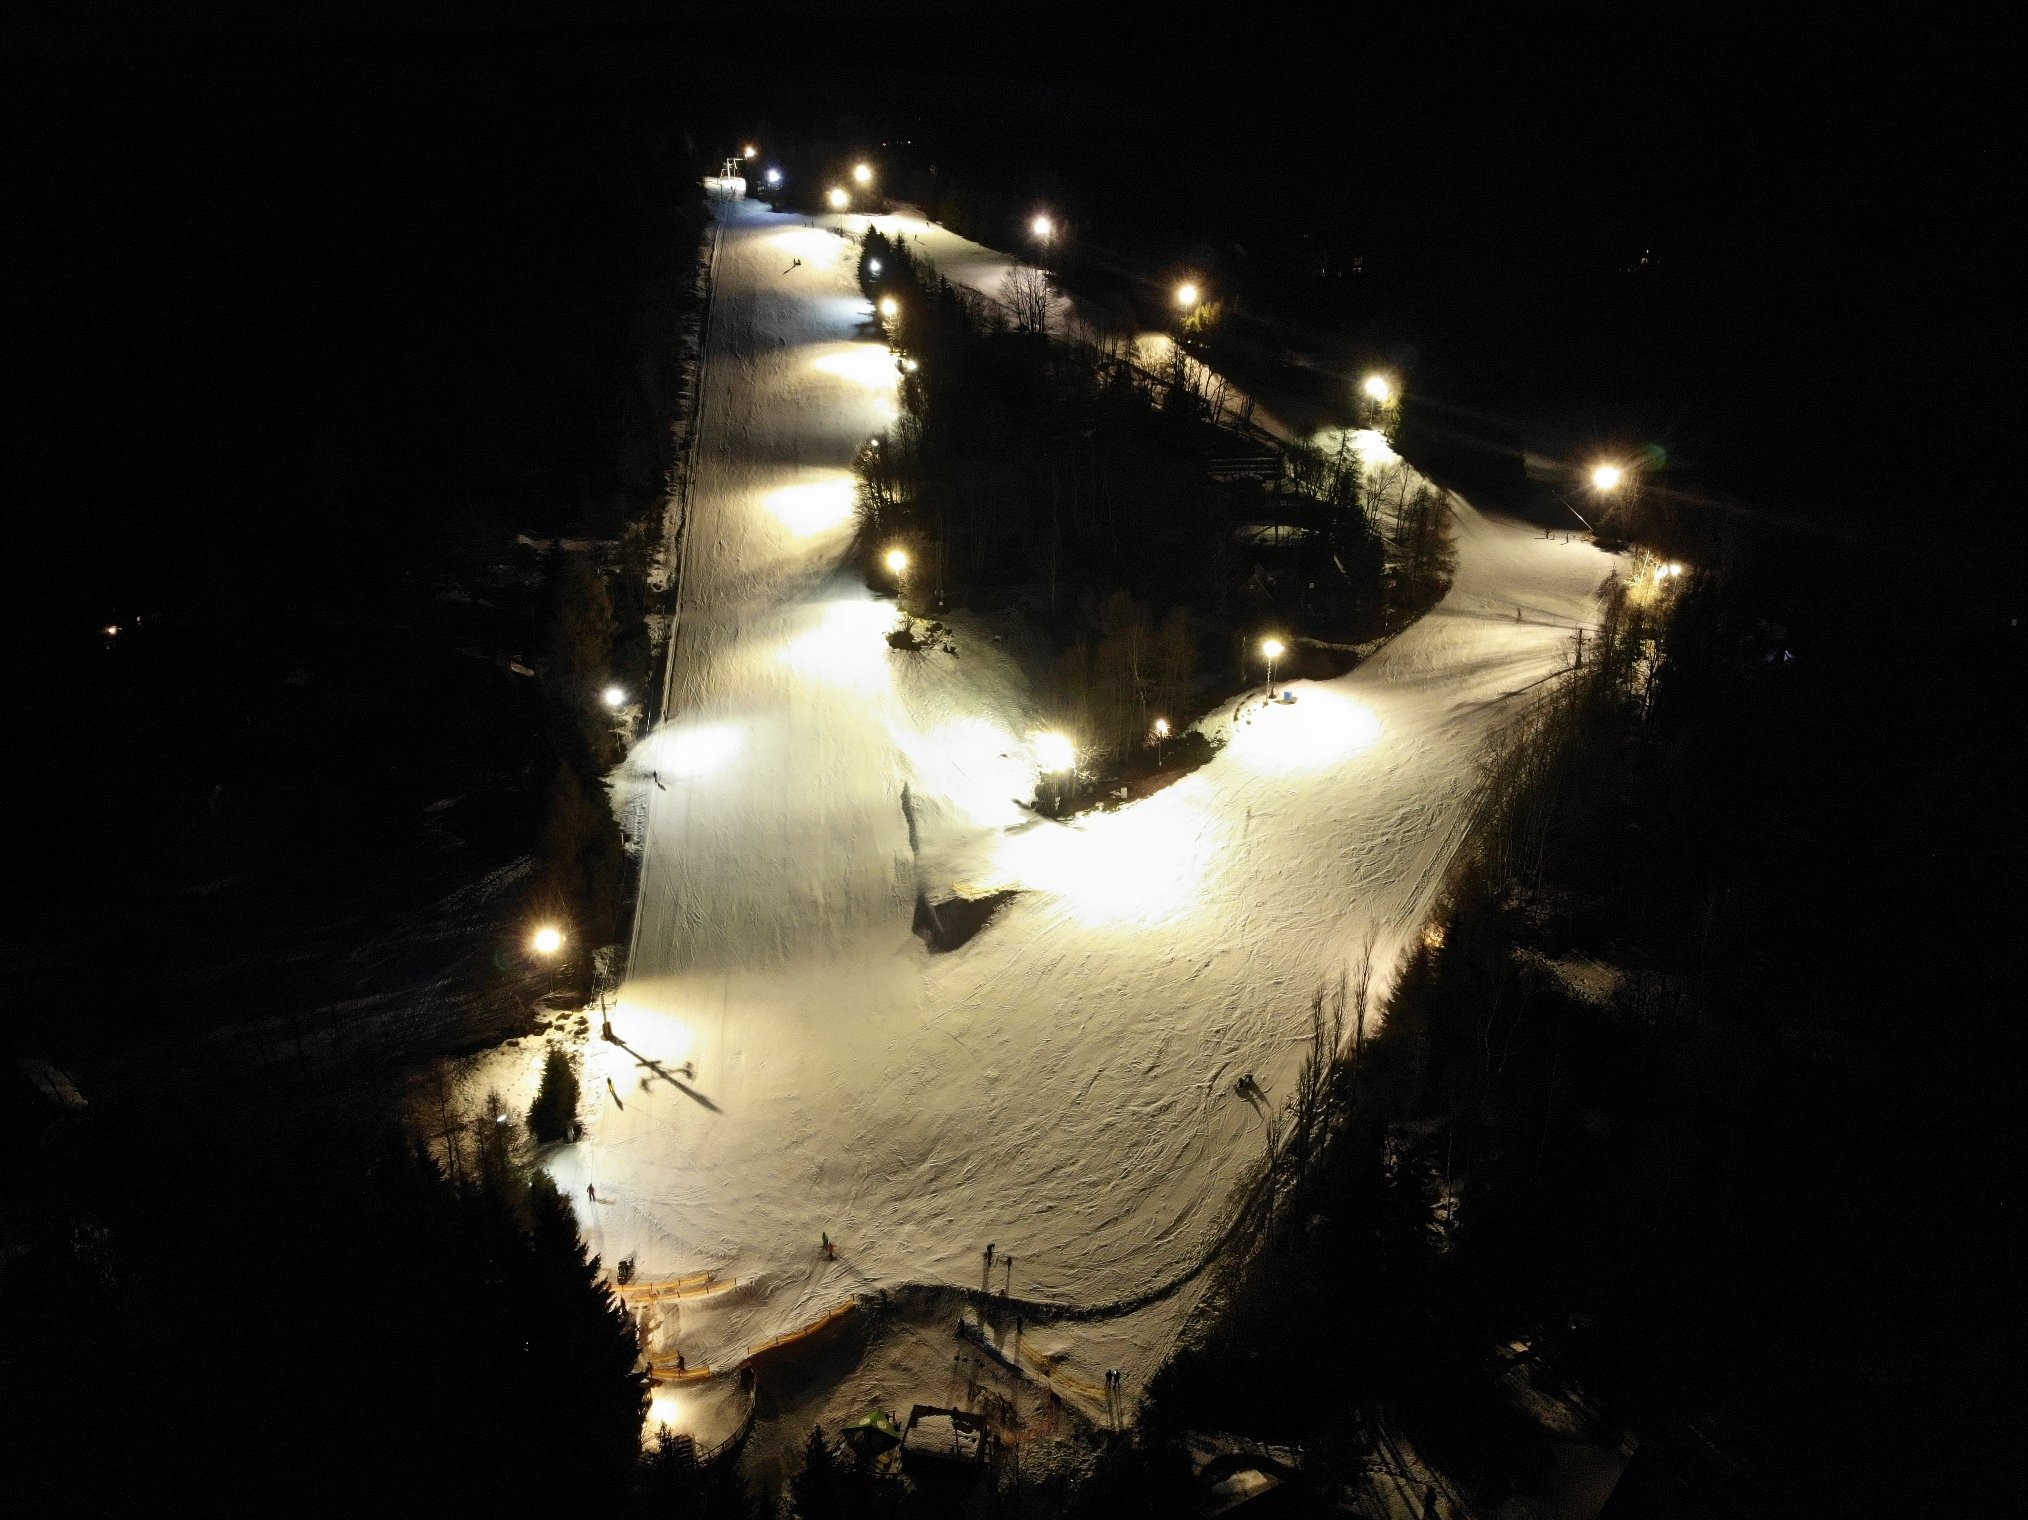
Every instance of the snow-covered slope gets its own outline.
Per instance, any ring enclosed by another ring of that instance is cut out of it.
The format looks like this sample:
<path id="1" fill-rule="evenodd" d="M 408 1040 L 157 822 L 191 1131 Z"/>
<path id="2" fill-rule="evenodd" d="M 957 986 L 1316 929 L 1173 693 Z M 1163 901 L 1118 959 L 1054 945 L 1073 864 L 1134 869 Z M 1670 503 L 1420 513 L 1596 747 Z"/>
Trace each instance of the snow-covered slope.
<path id="1" fill-rule="evenodd" d="M 802 1323 L 868 1285 L 926 1281 L 980 1284 L 986 1244 L 1020 1296 L 1096 1305 L 1134 1298 L 1186 1271 L 1221 1228 L 1226 1198 L 1265 1142 L 1266 1108 L 1233 1094 L 1242 1071 L 1278 1099 L 1299 1061 L 1311 1001 L 1371 929 L 1384 964 L 1415 929 L 1459 837 L 1482 741 L 1561 668 L 1611 562 L 1595 551 L 1457 506 L 1461 570 L 1449 600 L 1348 678 L 1297 687 L 1294 705 L 1243 704 L 1213 720 L 1229 744 L 1209 766 L 1133 808 L 1068 824 L 1037 820 L 1016 803 L 1033 792 L 1021 677 L 988 639 L 965 639 L 958 654 L 899 655 L 882 640 L 893 613 L 834 567 L 850 533 L 852 452 L 892 415 L 894 370 L 853 282 L 853 246 L 830 231 L 738 201 L 725 204 L 667 723 L 629 761 L 649 818 L 632 972 L 611 1020 L 620 1043 L 586 1048 L 587 1136 L 551 1161 L 607 1261 L 633 1253 L 644 1278 L 710 1268 L 745 1285 L 684 1313 L 676 1336 L 692 1365 L 727 1365 L 745 1345 Z M 957 952 L 932 957 L 909 931 L 916 893 L 960 879 L 1022 889 L 985 931 Z M 1192 1298 L 1187 1292 L 1135 1317 L 1136 1355 L 1106 1350 L 1136 1381 L 1158 1362 Z"/>

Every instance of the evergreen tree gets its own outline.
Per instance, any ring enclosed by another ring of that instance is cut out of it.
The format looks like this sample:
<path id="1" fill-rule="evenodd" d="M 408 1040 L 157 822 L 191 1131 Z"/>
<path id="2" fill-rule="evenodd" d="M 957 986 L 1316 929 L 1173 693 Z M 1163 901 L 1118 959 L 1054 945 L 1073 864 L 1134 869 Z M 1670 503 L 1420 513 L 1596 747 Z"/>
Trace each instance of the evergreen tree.
<path id="1" fill-rule="evenodd" d="M 803 1467 L 790 1481 L 790 1504 L 793 1520 L 847 1520 L 853 1513 L 850 1472 L 846 1464 L 831 1448 L 822 1427 L 814 1426 L 806 1442 Z"/>
<path id="2" fill-rule="evenodd" d="M 528 1128 L 536 1140 L 546 1144 L 563 1142 L 572 1138 L 576 1129 L 579 1097 L 579 1085 L 577 1075 L 566 1053 L 560 1046 L 552 1045 L 548 1048 L 537 1094 L 528 1113 Z"/>

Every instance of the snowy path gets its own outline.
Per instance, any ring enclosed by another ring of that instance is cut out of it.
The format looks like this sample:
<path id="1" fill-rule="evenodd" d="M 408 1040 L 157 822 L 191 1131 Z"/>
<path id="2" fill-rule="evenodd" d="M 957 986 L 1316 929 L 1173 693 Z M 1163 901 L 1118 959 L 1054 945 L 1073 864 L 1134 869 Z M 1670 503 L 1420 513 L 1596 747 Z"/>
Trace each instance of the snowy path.
<path id="1" fill-rule="evenodd" d="M 1310 1001 L 1371 927 L 1384 966 L 1418 925 L 1463 827 L 1479 746 L 1563 665 L 1609 559 L 1458 506 L 1460 577 L 1447 602 L 1348 678 L 1297 688 L 1298 702 L 1216 720 L 1231 742 L 1212 764 L 1134 808 L 1065 825 L 1038 821 L 1012 801 L 1032 791 L 1019 674 L 981 639 L 951 655 L 899 656 L 883 643 L 893 612 L 833 568 L 850 535 L 852 453 L 892 415 L 894 369 L 854 284 L 851 245 L 825 230 L 734 202 L 725 206 L 667 723 L 632 758 L 650 811 L 634 963 L 612 1020 L 621 1047 L 593 1039 L 586 1050 L 586 1140 L 551 1161 L 607 1261 L 635 1253 L 644 1278 L 710 1269 L 742 1286 L 680 1313 L 680 1342 L 691 1364 L 734 1365 L 741 1350 L 873 1285 L 932 1280 L 979 1286 L 988 1241 L 1019 1296 L 1093 1305 L 1140 1295 L 1189 1269 L 1225 1223 L 1224 1203 L 1265 1140 L 1266 1117 L 1231 1088 L 1248 1071 L 1278 1100 L 1299 1063 Z M 964 949 L 933 958 L 909 932 L 917 882 L 1002 881 L 1025 891 Z M 1136 1383 L 1155 1368 L 1195 1297 L 1188 1291 L 1134 1317 L 1136 1345 L 1106 1352 Z"/>

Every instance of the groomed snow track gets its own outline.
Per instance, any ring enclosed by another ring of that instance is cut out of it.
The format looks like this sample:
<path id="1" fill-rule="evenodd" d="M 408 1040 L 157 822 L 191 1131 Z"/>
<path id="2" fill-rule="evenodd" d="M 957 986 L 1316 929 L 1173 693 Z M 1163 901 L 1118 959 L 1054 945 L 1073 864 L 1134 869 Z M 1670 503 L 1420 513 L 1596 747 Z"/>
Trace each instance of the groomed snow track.
<path id="1" fill-rule="evenodd" d="M 839 568 L 854 529 L 852 457 L 894 414 L 895 365 L 854 282 L 854 245 L 832 227 L 722 202 L 663 721 L 630 758 L 617 789 L 648 816 L 630 974 L 610 1017 L 619 1041 L 585 1045 L 586 1136 L 548 1163 L 580 1211 L 588 1241 L 608 1262 L 632 1255 L 644 1275 L 709 1272 L 741 1289 L 675 1303 L 686 1365 L 736 1367 L 753 1348 L 878 1291 L 913 1305 L 965 1300 L 1103 1341 L 1136 1384 L 1161 1362 L 1235 1224 L 1271 1135 L 1267 1114 L 1232 1093 L 1240 1072 L 1284 1092 L 1308 1045 L 1310 1003 L 1371 939 L 1383 974 L 1418 927 L 1470 822 L 1483 746 L 1563 669 L 1613 562 L 1591 548 L 1455 505 L 1460 568 L 1447 601 L 1348 676 L 1206 722 L 1225 748 L 1203 769 L 1121 811 L 1050 823 L 1018 806 L 1033 790 L 1028 687 L 999 645 L 956 617 L 957 652 L 897 653 L 884 642 L 894 612 Z M 935 956 L 910 932 L 918 895 L 963 881 L 1019 887 L 975 939 Z M 989 289 L 1005 259 L 917 223 L 922 249 L 966 281 Z"/>

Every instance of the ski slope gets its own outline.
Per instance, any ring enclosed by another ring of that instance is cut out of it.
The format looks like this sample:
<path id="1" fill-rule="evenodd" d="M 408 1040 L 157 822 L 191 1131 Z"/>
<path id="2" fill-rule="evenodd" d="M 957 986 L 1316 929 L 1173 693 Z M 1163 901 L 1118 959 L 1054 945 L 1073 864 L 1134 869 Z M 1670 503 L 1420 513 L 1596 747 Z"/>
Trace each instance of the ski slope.
<path id="1" fill-rule="evenodd" d="M 1235 1077 L 1251 1071 L 1273 1101 L 1287 1092 L 1306 1039 L 1309 1004 L 1372 933 L 1384 968 L 1417 928 L 1460 837 L 1483 743 L 1563 669 L 1612 562 L 1595 550 L 1456 506 L 1460 573 L 1447 602 L 1346 678 L 1296 685 L 1293 705 L 1240 704 L 1208 721 L 1227 747 L 1204 769 L 1133 807 L 1064 824 L 1035 818 L 1027 688 L 991 639 L 959 630 L 959 653 L 897 654 L 883 642 L 894 612 L 835 567 L 851 535 L 852 454 L 894 416 L 894 365 L 855 286 L 853 245 L 824 226 L 724 202 L 666 722 L 629 757 L 620 801 L 647 804 L 643 873 L 630 976 L 610 1017 L 617 1042 L 585 1045 L 585 1138 L 549 1160 L 606 1261 L 634 1255 L 641 1278 L 711 1271 L 739 1285 L 663 1322 L 657 1336 L 699 1366 L 735 1366 L 742 1351 L 878 1284 L 981 1284 L 985 1245 L 1017 1297 L 1092 1306 L 1133 1300 L 1189 1271 L 1222 1228 L 1230 1193 L 1265 1145 L 1269 1107 L 1234 1095 Z M 961 949 L 933 957 L 910 932 L 916 893 L 961 881 L 1019 889 L 992 924 Z M 1135 1385 L 1156 1368 L 1194 1298 L 1185 1291 L 1133 1316 L 1133 1344 L 1100 1343 Z M 997 256 L 938 232 L 939 266 L 989 279 Z"/>

